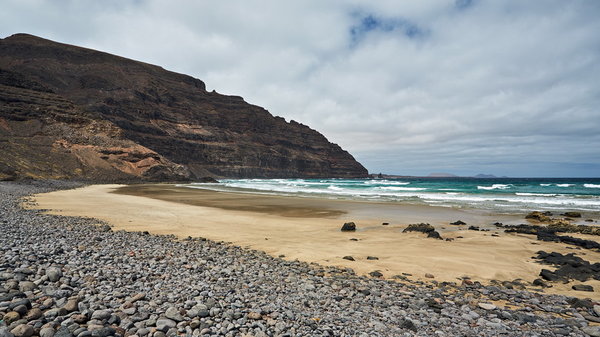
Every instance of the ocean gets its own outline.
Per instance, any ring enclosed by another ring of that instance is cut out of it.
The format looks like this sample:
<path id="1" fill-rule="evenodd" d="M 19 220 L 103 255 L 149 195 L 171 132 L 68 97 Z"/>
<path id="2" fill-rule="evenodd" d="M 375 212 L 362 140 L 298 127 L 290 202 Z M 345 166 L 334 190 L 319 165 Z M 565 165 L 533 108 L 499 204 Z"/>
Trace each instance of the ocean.
<path id="1" fill-rule="evenodd" d="M 321 197 L 335 199 L 347 199 L 430 205 L 457 208 L 474 208 L 490 210 L 501 213 L 518 213 L 535 210 L 562 211 L 578 211 L 600 213 L 600 178 L 427 178 L 400 178 L 398 179 L 234 179 L 220 180 L 220 184 L 187 184 L 182 186 L 222 191 L 308 197 Z"/>

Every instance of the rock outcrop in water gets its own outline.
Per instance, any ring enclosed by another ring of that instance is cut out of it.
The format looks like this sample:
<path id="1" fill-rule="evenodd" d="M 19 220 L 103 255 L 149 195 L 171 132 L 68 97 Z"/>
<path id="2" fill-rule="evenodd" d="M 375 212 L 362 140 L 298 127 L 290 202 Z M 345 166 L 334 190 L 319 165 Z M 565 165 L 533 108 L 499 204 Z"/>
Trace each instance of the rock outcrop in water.
<path id="1" fill-rule="evenodd" d="M 367 177 L 367 170 L 348 153 L 316 131 L 296 122 L 273 116 L 263 108 L 247 103 L 240 97 L 207 92 L 203 81 L 184 75 L 164 70 L 160 67 L 88 49 L 62 44 L 25 34 L 17 34 L 0 40 L 0 142 L 3 154 L 0 158 L 0 178 L 34 177 L 39 178 L 82 178 L 96 180 L 143 179 L 147 180 L 192 179 L 205 176 L 286 178 L 291 177 Z"/>

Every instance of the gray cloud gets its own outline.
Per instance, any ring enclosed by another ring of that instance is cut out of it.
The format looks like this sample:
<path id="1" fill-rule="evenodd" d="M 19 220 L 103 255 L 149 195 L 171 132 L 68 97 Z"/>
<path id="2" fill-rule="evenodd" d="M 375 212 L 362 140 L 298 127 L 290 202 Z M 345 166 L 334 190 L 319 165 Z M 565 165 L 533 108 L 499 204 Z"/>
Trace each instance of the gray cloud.
<path id="1" fill-rule="evenodd" d="M 17 32 L 26 32 L 64 42 L 85 46 L 160 65 L 167 69 L 189 74 L 204 80 L 209 88 L 223 93 L 241 95 L 250 103 L 264 106 L 274 114 L 308 124 L 351 152 L 372 171 L 406 174 L 424 174 L 441 171 L 470 175 L 481 172 L 515 176 L 600 176 L 600 88 L 597 84 L 600 75 L 600 1 L 499 1 L 469 0 L 447 1 L 365 1 L 331 2 L 233 1 L 221 2 L 143 0 L 139 1 L 75 1 L 7 0 L 0 14 L 0 30 L 5 36 Z"/>

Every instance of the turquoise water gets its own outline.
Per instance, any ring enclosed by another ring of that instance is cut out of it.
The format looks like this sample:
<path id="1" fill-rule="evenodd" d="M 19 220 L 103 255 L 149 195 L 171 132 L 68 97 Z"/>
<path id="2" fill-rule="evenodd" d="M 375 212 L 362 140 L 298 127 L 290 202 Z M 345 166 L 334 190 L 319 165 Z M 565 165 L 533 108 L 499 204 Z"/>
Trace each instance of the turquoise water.
<path id="1" fill-rule="evenodd" d="M 491 179 L 469 178 L 402 178 L 400 179 L 249 179 L 221 180 L 219 184 L 193 184 L 183 185 L 192 188 L 206 188 L 214 190 L 279 195 L 290 195 L 308 197 L 315 196 L 336 199 L 351 199 L 432 205 L 461 208 L 479 208 L 509 213 L 536 210 L 566 211 L 567 210 L 600 212 L 600 178 L 497 178 Z"/>

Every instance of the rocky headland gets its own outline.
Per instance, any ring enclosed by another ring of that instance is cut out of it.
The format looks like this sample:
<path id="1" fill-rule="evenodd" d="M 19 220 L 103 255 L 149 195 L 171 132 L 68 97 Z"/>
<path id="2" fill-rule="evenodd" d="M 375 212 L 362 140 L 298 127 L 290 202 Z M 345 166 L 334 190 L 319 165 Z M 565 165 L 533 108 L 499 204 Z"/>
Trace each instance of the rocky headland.
<path id="1" fill-rule="evenodd" d="M 405 280 L 393 281 L 355 275 L 352 270 L 274 258 L 264 253 L 197 237 L 180 240 L 172 236 L 151 235 L 146 232 L 115 231 L 107 224 L 94 219 L 59 216 L 20 208 L 22 198 L 30 194 L 75 187 L 75 182 L 0 183 L 0 281 L 0 336 L 87 337 L 123 336 L 158 337 L 181 335 L 202 336 L 539 336 L 600 336 L 600 328 L 593 323 L 600 320 L 600 308 L 595 302 L 558 295 L 547 295 L 511 287 L 485 285 L 465 279 L 460 282 L 424 282 Z"/>
<path id="2" fill-rule="evenodd" d="M 0 158 L 0 179 L 39 178 L 65 179 L 72 178 L 94 181 L 193 180 L 206 176 L 219 177 L 287 178 L 294 177 L 367 177 L 366 169 L 338 145 L 329 142 L 323 135 L 303 124 L 274 116 L 261 107 L 246 103 L 242 98 L 207 91 L 204 83 L 199 79 L 165 70 L 160 67 L 89 49 L 59 43 L 26 34 L 16 34 L 0 40 L 0 144 L 3 152 Z"/>

